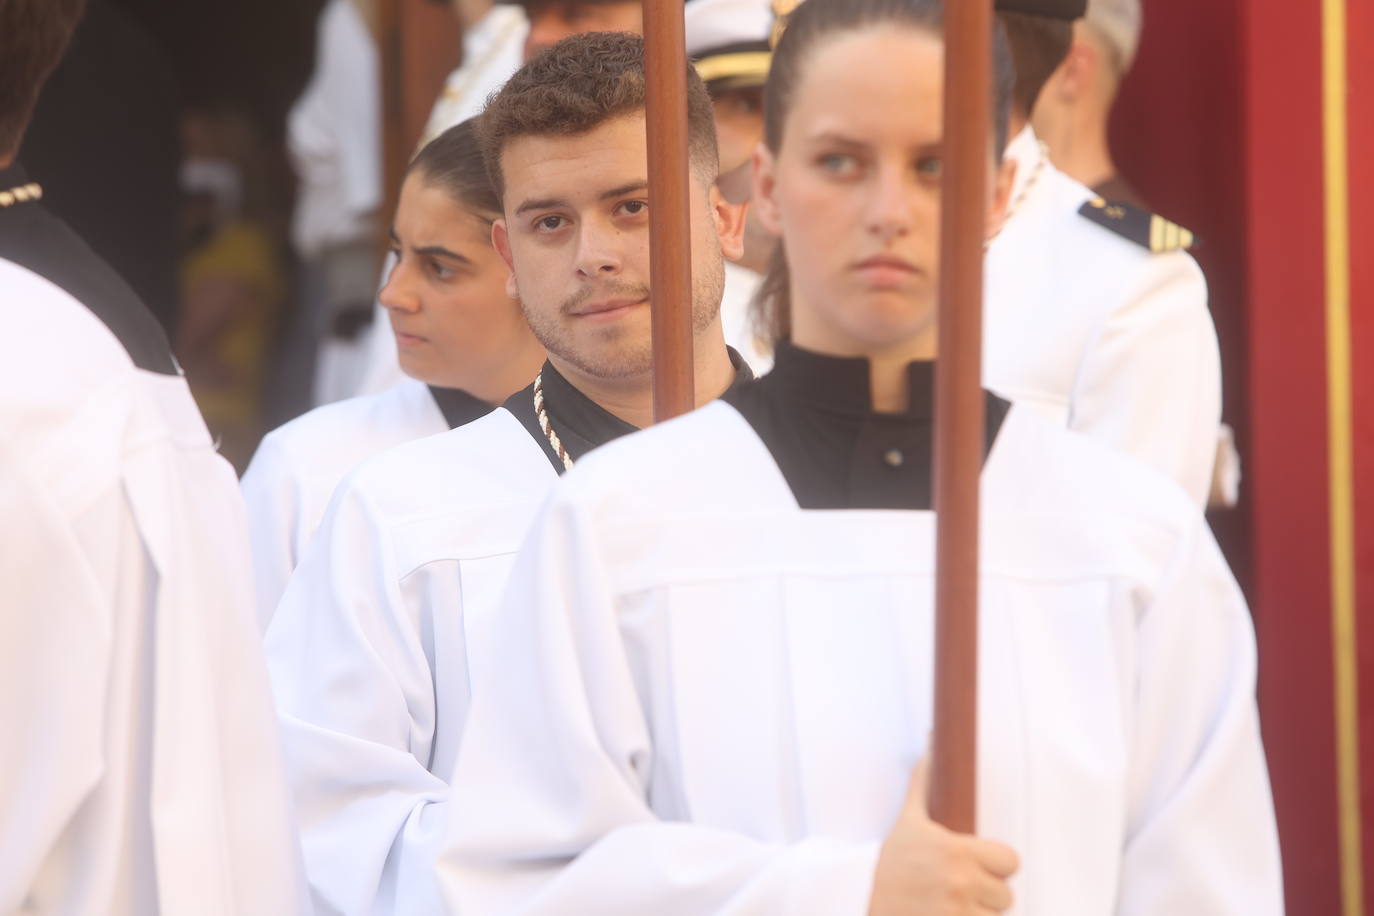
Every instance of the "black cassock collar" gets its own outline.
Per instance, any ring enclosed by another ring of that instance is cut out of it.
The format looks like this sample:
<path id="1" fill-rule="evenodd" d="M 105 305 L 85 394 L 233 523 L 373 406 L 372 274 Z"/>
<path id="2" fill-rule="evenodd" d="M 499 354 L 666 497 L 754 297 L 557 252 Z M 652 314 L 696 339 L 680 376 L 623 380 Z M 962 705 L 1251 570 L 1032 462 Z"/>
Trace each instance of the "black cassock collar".
<path id="1" fill-rule="evenodd" d="M 545 406 L 550 422 L 574 463 L 593 449 L 639 429 L 607 411 L 568 382 L 550 363 L 546 362 L 542 370 L 542 380 Z M 508 399 L 503 406 L 516 417 L 540 446 L 560 476 L 565 468 L 540 427 L 533 401 L 534 383 Z M 753 371 L 736 350 L 728 347 L 730 360 L 736 372 L 730 391 L 754 379 Z"/>
<path id="2" fill-rule="evenodd" d="M 463 390 L 454 388 L 446 388 L 430 385 L 429 391 L 450 429 L 454 429 L 481 418 L 494 410 L 494 406 L 483 401 Z"/>
<path id="3" fill-rule="evenodd" d="M 778 347 L 774 369 L 763 378 L 732 390 L 723 399 L 740 411 L 769 449 L 801 507 L 811 509 L 930 509 L 932 501 L 932 463 L 935 363 L 915 361 L 908 366 L 908 409 L 898 414 L 873 411 L 868 359 L 827 356 L 783 343 Z M 987 424 L 984 455 L 985 460 L 1010 406 L 992 393 L 985 393 Z"/>
<path id="4" fill-rule="evenodd" d="M 0 207 L 0 259 L 18 264 L 65 290 L 107 326 L 139 368 L 160 374 L 177 375 L 181 373 L 173 357 L 165 332 L 134 290 L 70 228 L 37 201 L 31 200 Z M 0 192 L 29 183 L 24 170 L 17 163 L 0 171 Z"/>

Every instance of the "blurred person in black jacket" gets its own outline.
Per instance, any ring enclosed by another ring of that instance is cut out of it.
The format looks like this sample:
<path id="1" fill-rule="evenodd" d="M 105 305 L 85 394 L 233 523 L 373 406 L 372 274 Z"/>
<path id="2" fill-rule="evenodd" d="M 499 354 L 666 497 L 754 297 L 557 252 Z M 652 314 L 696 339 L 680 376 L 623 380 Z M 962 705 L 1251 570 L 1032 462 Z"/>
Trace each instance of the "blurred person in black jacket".
<path id="1" fill-rule="evenodd" d="M 179 136 L 179 94 L 175 70 L 165 49 L 143 25 L 110 0 L 89 0 L 86 16 L 76 30 L 68 52 L 44 88 L 20 155 L 31 177 L 47 189 L 43 204 L 67 223 L 133 287 L 171 336 L 177 309 L 177 239 L 181 200 L 178 181 L 181 154 Z"/>

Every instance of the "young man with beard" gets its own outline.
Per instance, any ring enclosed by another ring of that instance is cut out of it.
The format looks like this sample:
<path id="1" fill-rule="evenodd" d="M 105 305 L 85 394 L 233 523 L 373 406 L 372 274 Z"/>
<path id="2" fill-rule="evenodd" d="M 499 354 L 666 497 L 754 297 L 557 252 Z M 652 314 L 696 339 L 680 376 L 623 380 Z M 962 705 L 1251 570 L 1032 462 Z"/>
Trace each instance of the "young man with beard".
<path id="1" fill-rule="evenodd" d="M 452 72 L 434 105 L 421 140 L 422 147 L 453 126 L 480 113 L 486 100 L 500 89 L 516 70 L 540 51 L 570 36 L 600 31 L 642 32 L 641 0 L 456 0 L 455 8 L 464 27 L 462 66 Z M 353 381 L 356 393 L 367 394 L 385 389 L 403 379 L 394 342 L 383 321 L 376 320 L 367 332 L 363 372 Z"/>
<path id="2" fill-rule="evenodd" d="M 492 239 L 511 269 L 508 291 L 519 298 L 535 335 L 550 354 L 537 381 L 491 414 L 448 433 L 399 447 L 367 462 L 343 484 L 288 588 L 266 638 L 313 896 L 321 909 L 343 913 L 421 913 L 439 910 L 432 866 L 445 829 L 448 782 L 465 726 L 470 673 L 503 663 L 482 652 L 482 631 L 506 582 L 511 560 L 545 494 L 563 470 L 596 446 L 650 423 L 652 413 L 647 176 L 642 42 L 630 34 L 597 33 L 568 39 L 525 66 L 489 104 L 481 123 L 485 153 L 503 205 Z M 715 188 L 718 160 L 710 100 L 698 78 L 689 81 L 689 129 L 694 190 L 691 207 L 697 397 L 704 404 L 752 373 L 724 344 L 719 315 L 724 259 L 739 257 L 744 208 L 726 203 Z"/>
<path id="3" fill-rule="evenodd" d="M 392 225 L 392 266 L 380 296 L 407 379 L 383 392 L 323 405 L 266 435 L 241 483 L 249 518 L 260 628 L 265 631 L 305 546 L 313 536 L 340 481 L 365 460 L 395 446 L 464 425 L 488 413 L 534 377 L 546 356 L 505 288 L 508 270 L 490 244 L 491 226 L 501 212 L 471 119 L 447 131 L 417 154 L 405 176 Z"/>

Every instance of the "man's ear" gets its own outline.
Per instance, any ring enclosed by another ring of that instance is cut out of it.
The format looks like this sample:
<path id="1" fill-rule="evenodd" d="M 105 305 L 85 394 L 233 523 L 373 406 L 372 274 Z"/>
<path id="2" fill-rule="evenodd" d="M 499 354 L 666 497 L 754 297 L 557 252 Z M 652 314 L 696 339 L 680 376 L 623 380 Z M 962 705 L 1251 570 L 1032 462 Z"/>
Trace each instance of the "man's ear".
<path id="1" fill-rule="evenodd" d="M 996 171 L 985 226 L 985 239 L 990 241 L 1001 229 L 1007 217 L 1017 169 L 1016 162 L 1006 157 Z"/>
<path id="2" fill-rule="evenodd" d="M 510 247 L 507 227 L 504 219 L 497 219 L 492 226 L 492 243 L 499 256 L 508 268 L 508 275 L 506 281 L 506 294 L 512 299 L 519 299 L 519 294 Z"/>
<path id="3" fill-rule="evenodd" d="M 749 203 L 734 204 L 729 202 L 719 188 L 713 182 L 708 191 L 708 201 L 723 255 L 728 261 L 736 262 L 743 258 L 745 218 Z"/>
<path id="4" fill-rule="evenodd" d="M 754 187 L 752 197 L 754 212 L 762 226 L 771 234 L 777 237 L 782 236 L 782 229 L 779 208 L 775 197 L 776 183 L 776 158 L 766 144 L 760 143 L 754 152 L 753 159 Z"/>
<path id="5" fill-rule="evenodd" d="M 1059 101 L 1068 104 L 1075 103 L 1084 96 L 1095 82 L 1094 77 L 1100 62 L 1098 52 L 1091 42 L 1085 39 L 1080 29 L 1076 27 L 1074 40 L 1065 59 L 1052 77 L 1050 85 L 1046 85 L 1046 92 L 1052 92 Z"/>

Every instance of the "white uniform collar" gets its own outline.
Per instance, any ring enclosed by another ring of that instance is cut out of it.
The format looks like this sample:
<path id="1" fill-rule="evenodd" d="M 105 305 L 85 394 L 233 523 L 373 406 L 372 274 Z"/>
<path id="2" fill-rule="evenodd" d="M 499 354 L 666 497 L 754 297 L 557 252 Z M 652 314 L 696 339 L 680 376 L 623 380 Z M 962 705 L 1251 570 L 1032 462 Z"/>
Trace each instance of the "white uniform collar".
<path id="1" fill-rule="evenodd" d="M 508 33 L 527 26 L 527 19 L 522 7 L 518 5 L 497 3 L 475 23 L 465 34 L 463 40 L 465 56 L 464 62 L 479 60 L 491 47 L 501 45 L 508 37 Z"/>
<path id="2" fill-rule="evenodd" d="M 1039 171 L 1043 170 L 1045 166 L 1042 144 L 1031 126 L 1027 124 L 1010 143 L 1006 149 L 1005 158 L 1015 164 L 1016 169 L 1011 196 L 1011 200 L 1018 200 L 1023 196 L 1029 184 Z"/>

